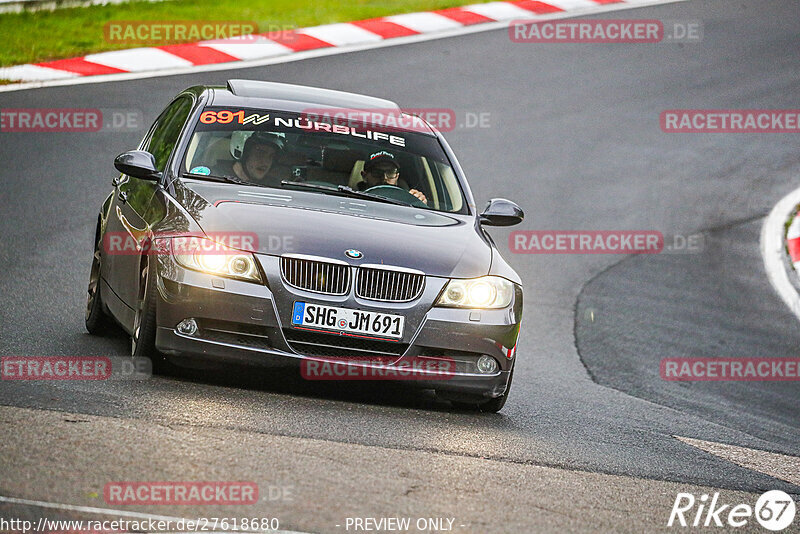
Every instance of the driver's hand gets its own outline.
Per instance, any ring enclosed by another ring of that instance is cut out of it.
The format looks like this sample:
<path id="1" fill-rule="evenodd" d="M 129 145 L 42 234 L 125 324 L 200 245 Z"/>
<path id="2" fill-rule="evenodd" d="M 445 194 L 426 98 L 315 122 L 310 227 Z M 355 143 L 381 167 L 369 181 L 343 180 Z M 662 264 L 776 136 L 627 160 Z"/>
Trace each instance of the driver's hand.
<path id="1" fill-rule="evenodd" d="M 409 193 L 413 195 L 426 204 L 427 204 L 427 199 L 425 195 L 421 192 L 415 189 L 411 189 L 410 188 Z"/>

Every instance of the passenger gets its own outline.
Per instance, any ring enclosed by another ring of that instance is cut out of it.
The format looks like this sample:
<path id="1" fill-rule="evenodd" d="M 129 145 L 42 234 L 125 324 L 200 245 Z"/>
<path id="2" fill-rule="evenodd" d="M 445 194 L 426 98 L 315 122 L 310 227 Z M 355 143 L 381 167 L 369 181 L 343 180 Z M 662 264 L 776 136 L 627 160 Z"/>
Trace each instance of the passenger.
<path id="1" fill-rule="evenodd" d="M 256 132 L 246 140 L 237 160 L 232 167 L 234 174 L 242 180 L 263 185 L 271 185 L 278 186 L 284 177 L 277 176 L 274 172 L 275 168 L 274 164 L 278 155 L 283 149 L 283 140 L 275 134 Z M 235 148 L 233 154 L 235 158 L 238 152 Z"/>

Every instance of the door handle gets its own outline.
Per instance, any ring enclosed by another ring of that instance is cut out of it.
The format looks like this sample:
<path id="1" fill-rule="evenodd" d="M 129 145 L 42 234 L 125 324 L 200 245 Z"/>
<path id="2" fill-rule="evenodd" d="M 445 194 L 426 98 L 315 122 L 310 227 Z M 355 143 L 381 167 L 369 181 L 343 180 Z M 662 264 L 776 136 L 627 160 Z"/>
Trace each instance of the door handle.
<path id="1" fill-rule="evenodd" d="M 145 227 L 140 229 L 130 223 L 123 213 L 121 207 L 117 206 L 115 208 L 117 217 L 123 228 L 133 239 L 136 245 L 137 250 L 142 250 L 142 244 L 149 234 L 151 236 L 149 227 L 145 222 Z"/>

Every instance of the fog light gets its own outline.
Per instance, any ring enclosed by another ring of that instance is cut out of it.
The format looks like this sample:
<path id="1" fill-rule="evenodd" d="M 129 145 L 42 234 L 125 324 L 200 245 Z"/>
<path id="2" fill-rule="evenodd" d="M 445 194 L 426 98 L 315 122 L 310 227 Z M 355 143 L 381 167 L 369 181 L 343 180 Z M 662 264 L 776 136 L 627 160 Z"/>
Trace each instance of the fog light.
<path id="1" fill-rule="evenodd" d="M 482 355 L 477 362 L 477 368 L 480 373 L 489 374 L 497 372 L 498 368 L 498 364 L 496 360 L 490 356 L 486 355 Z"/>
<path id="2" fill-rule="evenodd" d="M 187 335 L 191 336 L 196 334 L 198 330 L 198 326 L 196 322 L 193 318 L 188 318 L 180 322 L 177 326 L 177 330 L 180 334 Z"/>

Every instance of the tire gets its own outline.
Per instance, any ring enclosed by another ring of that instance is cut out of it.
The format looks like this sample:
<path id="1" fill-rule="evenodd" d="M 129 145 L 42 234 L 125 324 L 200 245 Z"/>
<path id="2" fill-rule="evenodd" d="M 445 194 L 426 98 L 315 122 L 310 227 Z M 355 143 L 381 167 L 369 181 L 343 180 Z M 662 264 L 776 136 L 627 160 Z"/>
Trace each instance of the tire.
<path id="1" fill-rule="evenodd" d="M 157 302 L 157 293 L 155 277 L 155 268 L 151 266 L 149 256 L 144 256 L 141 263 L 139 281 L 139 294 L 135 311 L 134 322 L 131 335 L 131 357 L 144 357 L 150 359 L 154 373 L 162 373 L 168 370 L 168 365 L 163 355 L 158 352 L 155 346 L 155 340 L 157 328 L 156 310 Z"/>
<path id="2" fill-rule="evenodd" d="M 102 258 L 99 247 L 99 243 L 96 239 L 88 289 L 87 302 L 85 314 L 85 327 L 90 334 L 100 336 L 106 334 L 113 323 L 110 317 L 106 314 L 100 290 L 101 278 L 100 278 Z"/>
<path id="3" fill-rule="evenodd" d="M 453 407 L 460 410 L 477 411 L 484 413 L 495 413 L 500 411 L 504 406 L 510 393 L 513 376 L 513 368 L 505 391 L 501 396 L 486 401 L 478 402 L 450 401 Z"/>

